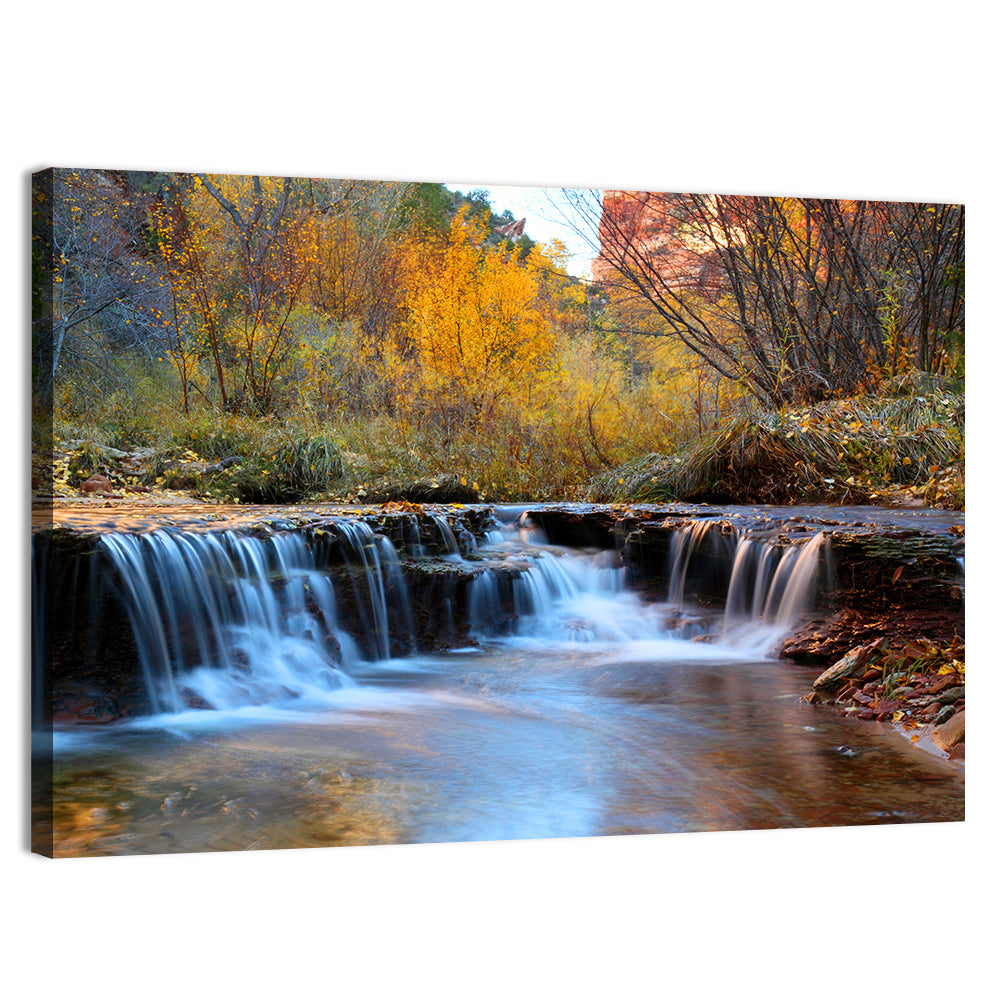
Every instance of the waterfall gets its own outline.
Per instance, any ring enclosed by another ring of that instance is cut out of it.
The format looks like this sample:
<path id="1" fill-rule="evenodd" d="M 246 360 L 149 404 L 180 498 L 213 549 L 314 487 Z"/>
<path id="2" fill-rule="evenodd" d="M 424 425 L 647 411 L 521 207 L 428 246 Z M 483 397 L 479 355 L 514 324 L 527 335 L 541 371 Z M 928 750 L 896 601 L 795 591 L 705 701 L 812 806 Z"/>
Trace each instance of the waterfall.
<path id="1" fill-rule="evenodd" d="M 365 523 L 338 519 L 336 526 L 342 553 L 348 561 L 362 567 L 365 585 L 361 586 L 355 581 L 354 591 L 360 615 L 366 627 L 364 632 L 371 638 L 375 659 L 388 660 L 391 654 L 390 623 L 394 611 L 406 634 L 407 651 L 412 651 L 415 646 L 414 629 L 408 594 L 397 554 L 391 543 L 384 536 L 378 535 Z"/>
<path id="2" fill-rule="evenodd" d="M 506 625 L 497 573 L 490 567 L 475 577 L 470 586 L 469 595 L 469 611 L 470 631 L 473 636 L 486 637 L 498 635 Z"/>
<path id="3" fill-rule="evenodd" d="M 625 588 L 625 571 L 610 551 L 595 555 L 564 552 L 548 546 L 529 546 L 530 560 L 513 582 L 515 633 L 522 637 L 546 637 L 561 641 L 590 642 L 712 638 L 728 652 L 737 647 L 753 655 L 767 655 L 781 638 L 793 628 L 813 596 L 826 537 L 821 531 L 803 544 L 782 546 L 719 530 L 718 523 L 703 521 L 680 528 L 671 540 L 666 604 L 645 603 Z M 483 573 L 473 584 L 470 600 L 473 625 L 484 635 L 497 634 L 495 625 L 488 626 L 499 605 L 492 576 Z M 700 584 L 726 598 L 723 615 L 701 608 L 685 609 L 686 599 L 705 597 Z"/>
<path id="4" fill-rule="evenodd" d="M 113 534 L 102 537 L 99 547 L 116 568 L 122 599 L 136 641 L 143 678 L 153 714 L 178 712 L 191 705 L 228 709 L 291 699 L 323 699 L 331 692 L 354 684 L 348 671 L 362 658 L 356 642 L 340 626 L 335 592 L 330 576 L 318 569 L 312 551 L 298 535 L 287 533 L 259 538 L 232 531 L 198 534 L 157 531 L 139 535 Z M 389 605 L 408 622 L 411 649 L 414 637 L 405 585 L 396 555 L 389 541 L 356 522 L 338 524 L 344 544 L 363 565 L 366 586 L 359 588 L 378 659 L 389 658 Z"/>
<path id="5" fill-rule="evenodd" d="M 285 529 L 263 536 L 234 530 L 194 532 L 165 529 L 136 534 L 113 533 L 102 536 L 96 554 L 72 562 L 72 572 L 61 571 L 62 605 L 77 606 L 91 626 L 79 650 L 83 664 L 99 664 L 98 636 L 112 598 L 130 622 L 147 703 L 154 714 L 177 713 L 191 707 L 230 710 L 271 703 L 322 701 L 356 681 L 362 661 L 376 663 L 417 652 L 416 632 L 406 578 L 394 545 L 364 522 L 337 517 L 316 527 L 307 537 Z M 826 539 L 822 531 L 798 546 L 745 536 L 707 520 L 681 526 L 671 540 L 665 601 L 650 600 L 627 588 L 623 556 L 616 551 L 573 550 L 550 544 L 528 519 L 489 532 L 477 553 L 473 536 L 459 538 L 443 514 L 430 514 L 448 553 L 443 558 L 461 564 L 420 614 L 421 628 L 448 637 L 467 628 L 477 640 L 529 643 L 647 644 L 650 655 L 674 656 L 661 643 L 700 639 L 697 654 L 768 656 L 806 608 L 815 588 Z M 33 694 L 38 721 L 48 676 L 42 654 L 56 601 L 47 540 L 33 549 L 33 635 L 36 661 Z M 417 551 L 414 531 L 405 532 L 402 543 L 410 554 Z M 69 592 L 87 595 L 87 604 L 67 600 Z"/>
<path id="6" fill-rule="evenodd" d="M 721 577 L 728 581 L 732 559 L 733 534 L 721 532 L 719 523 L 707 520 L 685 525 L 674 532 L 670 541 L 667 603 L 675 607 L 681 607 L 688 598 L 712 588 L 713 578 Z"/>
<path id="7" fill-rule="evenodd" d="M 407 554 L 412 557 L 422 558 L 425 554 L 425 550 L 420 537 L 419 523 L 415 515 L 408 515 L 403 518 L 403 528 L 402 535 Z"/>
<path id="8" fill-rule="evenodd" d="M 580 643 L 603 644 L 630 643 L 671 638 L 662 605 L 644 603 L 638 595 L 625 589 L 625 571 L 616 554 L 608 551 L 592 554 L 571 553 L 545 548 L 535 553 L 527 566 L 513 582 L 513 595 L 516 614 L 515 641 Z"/>
<path id="9" fill-rule="evenodd" d="M 748 620 L 759 619 L 786 629 L 792 627 L 805 609 L 815 589 L 819 563 L 826 540 L 823 532 L 818 532 L 802 545 L 782 549 L 746 538 L 738 542 L 727 596 L 724 620 L 724 629 Z"/>
<path id="10" fill-rule="evenodd" d="M 456 537 L 451 526 L 446 518 L 442 514 L 433 513 L 429 516 L 439 530 L 445 551 L 444 558 L 458 562 L 462 561 L 462 554 Z"/>
<path id="11" fill-rule="evenodd" d="M 815 592 L 819 574 L 820 563 L 827 545 L 826 535 L 821 530 L 801 545 L 782 548 L 743 537 L 738 542 L 727 596 L 722 628 L 722 640 L 731 645 L 740 645 L 753 652 L 765 652 L 792 629 L 807 608 Z"/>

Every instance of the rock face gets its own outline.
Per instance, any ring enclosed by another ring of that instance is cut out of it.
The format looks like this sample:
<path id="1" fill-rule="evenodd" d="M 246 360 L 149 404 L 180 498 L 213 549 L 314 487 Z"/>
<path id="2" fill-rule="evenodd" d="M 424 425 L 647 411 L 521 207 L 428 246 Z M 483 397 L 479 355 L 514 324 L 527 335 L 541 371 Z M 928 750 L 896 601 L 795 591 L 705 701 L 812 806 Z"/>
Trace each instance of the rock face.
<path id="1" fill-rule="evenodd" d="M 615 274 L 613 261 L 638 254 L 652 265 L 665 286 L 672 288 L 688 288 L 707 295 L 717 294 L 724 283 L 724 275 L 716 257 L 697 241 L 685 224 L 689 198 L 681 194 L 608 190 L 603 195 L 601 221 L 599 225 L 600 255 L 593 263 L 592 270 L 595 281 L 611 280 Z"/>

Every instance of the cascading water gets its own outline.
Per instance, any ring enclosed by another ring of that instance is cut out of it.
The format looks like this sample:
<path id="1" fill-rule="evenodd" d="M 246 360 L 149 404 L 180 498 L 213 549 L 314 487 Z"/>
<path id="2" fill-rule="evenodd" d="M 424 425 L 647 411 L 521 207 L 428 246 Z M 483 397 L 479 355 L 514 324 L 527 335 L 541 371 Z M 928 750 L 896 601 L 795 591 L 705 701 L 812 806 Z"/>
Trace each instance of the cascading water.
<path id="1" fill-rule="evenodd" d="M 693 559 L 700 551 L 707 538 L 717 541 L 718 533 L 713 531 L 714 523 L 708 520 L 685 526 L 677 531 L 671 536 L 667 603 L 678 607 L 683 605 L 689 588 L 689 573 Z"/>
<path id="2" fill-rule="evenodd" d="M 135 637 L 149 701 L 153 714 L 179 712 L 189 705 L 227 709 L 295 699 L 321 700 L 337 689 L 355 684 L 348 672 L 362 657 L 355 640 L 340 627 L 334 589 L 330 576 L 318 570 L 312 552 L 301 538 L 291 533 L 258 538 L 231 531 L 190 535 L 160 531 L 141 535 L 116 534 L 104 536 L 100 545 L 118 571 L 123 601 Z M 364 525 L 346 521 L 340 525 L 342 541 L 363 566 L 365 585 L 356 588 L 380 660 L 389 658 L 389 603 L 409 621 L 405 584 L 393 546 Z"/>
<path id="3" fill-rule="evenodd" d="M 401 622 L 406 634 L 407 652 L 415 648 L 414 630 L 408 592 L 396 551 L 389 540 L 373 531 L 366 523 L 343 520 L 336 523 L 341 550 L 348 560 L 363 567 L 364 581 L 355 581 L 354 590 L 360 615 L 366 624 L 365 633 L 372 640 L 374 657 L 379 660 L 389 659 L 391 654 L 390 620 L 394 611 Z"/>
<path id="4" fill-rule="evenodd" d="M 292 531 L 261 537 L 236 532 L 111 534 L 102 537 L 101 550 L 115 567 L 121 597 L 134 634 L 149 704 L 153 714 L 176 713 L 193 706 L 229 709 L 298 699 L 313 702 L 354 683 L 351 672 L 363 660 L 378 662 L 417 651 L 407 582 L 394 546 L 364 522 L 338 518 L 308 544 Z M 715 648 L 722 654 L 766 655 L 792 626 L 812 594 L 823 544 L 822 532 L 804 544 L 785 548 L 719 530 L 710 520 L 683 526 L 671 542 L 666 603 L 647 602 L 626 588 L 624 563 L 616 552 L 569 550 L 547 544 L 544 534 L 527 520 L 485 534 L 482 551 L 467 560 L 446 517 L 432 515 L 450 559 L 477 573 L 469 585 L 466 606 L 470 633 L 479 640 L 605 646 L 702 638 L 699 651 Z M 707 554 L 729 574 L 724 615 L 683 607 Z M 339 601 L 353 598 L 358 626 L 353 637 L 340 625 Z M 339 589 L 318 565 L 341 565 Z M 406 543 L 410 557 L 422 558 L 422 548 Z M 326 546 L 337 546 L 336 559 Z"/>
<path id="5" fill-rule="evenodd" d="M 722 640 L 730 645 L 737 645 L 752 653 L 765 653 L 790 631 L 806 609 L 815 592 L 820 564 L 827 542 L 824 532 L 818 532 L 802 545 L 782 548 L 743 537 L 737 545 L 723 619 Z"/>
<path id="6" fill-rule="evenodd" d="M 436 526 L 441 537 L 441 543 L 444 547 L 444 554 L 441 558 L 456 562 L 462 562 L 462 550 L 447 518 L 442 514 L 431 514 L 431 519 Z M 475 539 L 473 539 L 473 548 L 475 545 Z"/>
<path id="7" fill-rule="evenodd" d="M 666 604 L 645 603 L 625 588 L 625 570 L 614 553 L 572 553 L 548 545 L 533 524 L 521 522 L 507 532 L 508 545 L 516 537 L 518 555 L 525 563 L 512 585 L 517 637 L 584 643 L 611 643 L 714 638 L 727 656 L 735 650 L 755 656 L 766 656 L 783 635 L 792 629 L 812 597 L 825 536 L 821 532 L 802 545 L 781 547 L 721 532 L 715 522 L 703 521 L 679 528 L 671 542 Z M 474 631 L 482 637 L 501 634 L 496 623 L 501 620 L 498 580 L 489 569 L 474 581 L 469 601 Z M 712 623 L 705 609 L 685 613 L 686 598 L 707 564 L 707 576 L 722 575 L 726 581 L 726 606 L 721 622 Z"/>

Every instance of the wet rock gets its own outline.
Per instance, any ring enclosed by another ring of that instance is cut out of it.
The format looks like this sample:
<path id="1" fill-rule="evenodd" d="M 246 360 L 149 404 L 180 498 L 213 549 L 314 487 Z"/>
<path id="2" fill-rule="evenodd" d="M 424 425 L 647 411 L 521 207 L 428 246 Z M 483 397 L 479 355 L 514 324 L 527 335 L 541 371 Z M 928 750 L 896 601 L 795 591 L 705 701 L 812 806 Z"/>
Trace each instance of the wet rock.
<path id="1" fill-rule="evenodd" d="M 905 711 L 903 702 L 897 699 L 879 699 L 873 707 L 875 717 L 880 720 L 890 719 L 896 712 Z"/>
<path id="2" fill-rule="evenodd" d="M 932 679 L 927 686 L 927 690 L 929 694 L 935 695 L 950 688 L 957 686 L 960 682 L 959 676 L 955 673 L 940 675 Z"/>
<path id="3" fill-rule="evenodd" d="M 934 720 L 936 725 L 941 725 L 945 723 L 954 715 L 956 711 L 955 707 L 950 705 L 940 709 Z"/>
<path id="4" fill-rule="evenodd" d="M 844 680 L 863 677 L 867 663 L 874 654 L 878 644 L 873 642 L 865 645 L 856 647 L 816 679 L 813 683 L 813 687 L 817 690 L 829 690 L 838 688 Z"/>
<path id="5" fill-rule="evenodd" d="M 964 686 L 953 686 L 937 695 L 937 700 L 946 705 L 951 704 L 964 699 Z"/>
<path id="6" fill-rule="evenodd" d="M 957 713 L 942 725 L 937 726 L 932 735 L 932 739 L 937 746 L 946 751 L 951 751 L 960 743 L 964 743 L 965 729 L 965 713 L 962 711 Z"/>

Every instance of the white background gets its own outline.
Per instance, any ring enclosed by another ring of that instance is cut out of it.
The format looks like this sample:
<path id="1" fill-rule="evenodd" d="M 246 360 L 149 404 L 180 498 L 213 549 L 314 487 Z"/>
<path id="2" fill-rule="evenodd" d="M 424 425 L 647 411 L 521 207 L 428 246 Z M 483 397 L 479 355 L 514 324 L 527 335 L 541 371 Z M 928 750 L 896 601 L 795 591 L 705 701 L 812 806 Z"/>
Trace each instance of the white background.
<path id="1" fill-rule="evenodd" d="M 4 72 L 4 224 L 7 554 L 3 602 L 8 647 L 3 866 L 5 978 L 15 997 L 542 997 L 935 995 L 984 996 L 995 983 L 984 963 L 996 929 L 996 725 L 987 700 L 998 687 L 994 634 L 995 519 L 989 519 L 996 445 L 997 83 L 988 5 L 853 2 L 684 5 L 508 3 L 480 14 L 472 4 L 336 5 L 167 3 L 145 6 L 54 1 L 7 14 Z M 968 204 L 969 532 L 969 662 L 972 709 L 967 823 L 917 826 L 50 862 L 27 855 L 26 670 L 27 661 L 27 269 L 29 172 L 52 165 L 145 168 L 518 184 L 960 201 Z"/>

